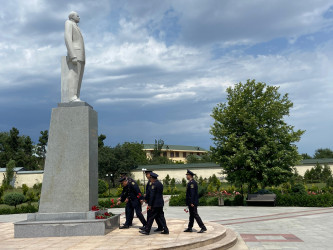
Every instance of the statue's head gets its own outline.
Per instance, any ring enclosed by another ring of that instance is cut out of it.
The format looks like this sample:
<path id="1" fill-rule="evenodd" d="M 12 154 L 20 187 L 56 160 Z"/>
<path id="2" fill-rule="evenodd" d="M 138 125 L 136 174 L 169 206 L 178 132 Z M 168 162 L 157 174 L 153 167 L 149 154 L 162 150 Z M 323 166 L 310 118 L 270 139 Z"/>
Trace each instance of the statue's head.
<path id="1" fill-rule="evenodd" d="M 75 21 L 73 22 L 79 23 L 80 19 L 80 18 L 77 12 L 72 11 L 73 12 L 70 12 L 68 17 L 70 18 L 68 19 Z"/>

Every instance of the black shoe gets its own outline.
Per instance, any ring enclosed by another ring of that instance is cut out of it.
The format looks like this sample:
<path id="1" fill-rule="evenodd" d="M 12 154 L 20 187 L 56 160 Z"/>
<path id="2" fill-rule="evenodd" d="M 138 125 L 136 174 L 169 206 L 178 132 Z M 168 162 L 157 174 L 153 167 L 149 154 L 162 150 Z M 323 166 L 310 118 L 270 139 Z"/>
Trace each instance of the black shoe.
<path id="1" fill-rule="evenodd" d="M 122 225 L 124 226 L 120 226 L 119 229 L 128 229 L 130 227 L 127 225 Z"/>
<path id="2" fill-rule="evenodd" d="M 146 227 L 144 226 L 138 228 L 141 230 L 145 230 Z"/>
<path id="3" fill-rule="evenodd" d="M 165 230 L 160 233 L 162 234 L 169 234 L 169 230 Z"/>
<path id="4" fill-rule="evenodd" d="M 163 228 L 158 228 L 153 231 L 155 232 L 163 231 Z"/>
<path id="5" fill-rule="evenodd" d="M 123 225 L 125 226 L 127 224 L 124 223 Z M 127 225 L 130 226 L 132 226 L 132 224 Z"/>
<path id="6" fill-rule="evenodd" d="M 193 232 L 191 228 L 186 228 L 188 229 L 184 230 L 184 232 Z"/>
<path id="7" fill-rule="evenodd" d="M 201 230 L 197 233 L 202 233 L 208 230 L 205 228 L 201 228 Z"/>
<path id="8" fill-rule="evenodd" d="M 149 233 L 143 230 L 142 230 L 138 232 L 140 232 L 140 233 L 145 235 L 149 235 Z"/>

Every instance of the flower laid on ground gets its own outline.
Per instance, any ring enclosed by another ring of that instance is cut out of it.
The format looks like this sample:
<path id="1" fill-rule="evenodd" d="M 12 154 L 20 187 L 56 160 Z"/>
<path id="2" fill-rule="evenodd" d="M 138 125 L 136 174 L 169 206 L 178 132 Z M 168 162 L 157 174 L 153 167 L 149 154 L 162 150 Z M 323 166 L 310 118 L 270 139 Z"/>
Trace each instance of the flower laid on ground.
<path id="1" fill-rule="evenodd" d="M 105 219 L 109 218 L 113 216 L 113 214 L 108 212 L 106 212 L 103 214 L 96 215 L 95 219 L 96 218 L 97 219 Z"/>
<path id="2" fill-rule="evenodd" d="M 183 210 L 187 213 L 190 212 L 186 209 Z"/>
<path id="3" fill-rule="evenodd" d="M 90 210 L 95 211 L 99 211 L 100 210 L 98 206 L 92 206 L 92 209 Z"/>
<path id="4" fill-rule="evenodd" d="M 312 191 L 308 191 L 308 194 L 311 195 L 316 195 L 318 194 Z"/>

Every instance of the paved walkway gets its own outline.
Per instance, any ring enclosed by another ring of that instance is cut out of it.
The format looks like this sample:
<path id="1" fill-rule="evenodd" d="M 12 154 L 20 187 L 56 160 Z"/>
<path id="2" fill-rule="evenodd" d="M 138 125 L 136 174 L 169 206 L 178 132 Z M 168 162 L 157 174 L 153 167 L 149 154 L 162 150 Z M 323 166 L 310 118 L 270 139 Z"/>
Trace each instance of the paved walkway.
<path id="1" fill-rule="evenodd" d="M 210 221 L 221 224 L 235 231 L 241 235 L 247 246 L 251 249 L 310 249 L 314 250 L 329 249 L 333 249 L 333 208 L 311 208 L 289 207 L 229 207 L 199 207 L 199 213 L 204 222 Z M 27 239 L 13 239 L 13 222 L 26 219 L 26 215 L 4 215 L 0 216 L 0 249 L 14 249 L 4 245 L 5 241 L 9 239 L 13 242 L 25 249 L 29 247 L 26 243 Z M 185 207 L 171 207 L 165 206 L 165 215 L 167 219 L 187 220 L 189 215 L 184 210 Z M 57 242 L 58 245 L 52 246 L 59 249 L 63 242 L 59 239 L 47 239 L 39 238 L 33 240 L 34 244 L 29 246 L 35 249 L 39 245 L 49 249 L 51 245 L 45 246 L 51 242 Z M 102 241 L 108 237 L 106 236 L 93 237 L 93 240 Z M 123 213 L 125 209 L 109 209 L 115 213 Z M 186 223 L 182 223 L 180 227 L 186 227 Z M 109 241 L 108 246 L 113 250 L 112 245 Z M 123 215 L 120 221 L 124 221 Z"/>

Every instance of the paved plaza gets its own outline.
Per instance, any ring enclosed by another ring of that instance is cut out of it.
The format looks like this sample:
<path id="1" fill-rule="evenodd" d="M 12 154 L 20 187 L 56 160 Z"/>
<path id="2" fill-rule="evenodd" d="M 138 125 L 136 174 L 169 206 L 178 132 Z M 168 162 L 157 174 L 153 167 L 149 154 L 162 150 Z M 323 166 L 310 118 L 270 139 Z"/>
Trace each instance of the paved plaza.
<path id="1" fill-rule="evenodd" d="M 199 207 L 199 213 L 204 222 L 215 222 L 233 230 L 239 234 L 249 249 L 333 249 L 333 208 L 315 208 L 293 207 L 226 207 Z M 0 249 L 18 249 L 22 248 L 45 249 L 93 249 L 97 241 L 99 248 L 119 249 L 125 246 L 119 242 L 115 243 L 110 234 L 105 236 L 89 237 L 67 237 L 71 239 L 57 238 L 13 239 L 13 222 L 26 219 L 26 214 L 18 215 L 4 215 L 0 216 Z M 173 207 L 165 206 L 165 215 L 174 229 L 174 234 L 186 227 L 186 221 L 189 215 L 184 210 L 185 207 Z M 153 234 L 149 236 L 141 236 L 141 239 L 151 238 L 154 241 L 159 240 L 167 242 L 166 238 L 168 237 L 174 241 L 182 240 L 174 236 L 171 230 L 170 235 L 159 235 Z M 128 234 L 118 229 L 113 233 L 121 236 L 118 241 L 123 241 L 131 245 L 131 241 L 127 242 Z M 114 213 L 118 213 L 122 214 L 120 222 L 124 222 L 124 209 L 109 209 Z M 132 241 L 135 245 L 134 249 L 140 248 L 145 249 L 144 245 L 140 246 L 140 241 Z M 135 219 L 137 226 L 139 225 L 137 219 Z M 199 229 L 196 223 L 194 228 Z"/>

